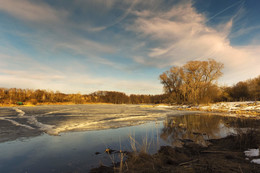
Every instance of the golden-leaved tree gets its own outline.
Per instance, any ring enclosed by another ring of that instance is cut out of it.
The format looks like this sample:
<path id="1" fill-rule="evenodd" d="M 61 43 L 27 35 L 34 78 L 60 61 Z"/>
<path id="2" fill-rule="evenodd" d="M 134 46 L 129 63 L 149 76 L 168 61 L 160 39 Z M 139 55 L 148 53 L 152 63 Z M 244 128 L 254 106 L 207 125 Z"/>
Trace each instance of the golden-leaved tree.
<path id="1" fill-rule="evenodd" d="M 217 96 L 218 92 L 218 88 L 216 84 L 217 80 L 222 74 L 221 70 L 222 70 L 224 66 L 223 64 L 212 59 L 207 60 L 209 61 L 189 61 L 184 65 L 180 67 L 176 66 L 171 68 L 167 71 L 160 75 L 160 80 L 164 87 L 165 92 L 168 94 L 172 102 L 183 103 L 194 103 L 209 102 L 213 100 Z"/>

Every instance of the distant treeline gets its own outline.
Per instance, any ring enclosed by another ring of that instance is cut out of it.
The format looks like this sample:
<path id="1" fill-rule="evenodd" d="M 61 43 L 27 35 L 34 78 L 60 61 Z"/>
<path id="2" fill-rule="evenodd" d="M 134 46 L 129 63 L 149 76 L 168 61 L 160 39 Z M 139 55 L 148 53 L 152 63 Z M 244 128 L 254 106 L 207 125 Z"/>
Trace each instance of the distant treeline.
<path id="1" fill-rule="evenodd" d="M 249 100 L 254 101 L 260 101 L 260 74 L 258 77 L 244 81 L 241 81 L 231 87 L 223 87 L 221 88 L 222 92 L 221 97 L 220 99 L 224 101 L 245 101 Z"/>
<path id="2" fill-rule="evenodd" d="M 85 95 L 77 94 L 66 94 L 56 91 L 56 92 L 44 90 L 36 89 L 38 90 L 26 89 L 20 89 L 14 88 L 8 89 L 4 88 L 0 88 L 0 104 L 4 105 L 7 104 L 32 104 L 37 105 L 35 104 L 54 103 L 73 103 L 77 104 L 94 103 L 102 103 L 125 104 L 140 104 L 144 103 L 149 104 L 168 103 L 167 97 L 168 96 L 164 94 L 160 95 L 137 95 L 133 94 L 129 96 L 124 93 L 120 92 L 112 91 L 99 91 L 89 94 Z"/>

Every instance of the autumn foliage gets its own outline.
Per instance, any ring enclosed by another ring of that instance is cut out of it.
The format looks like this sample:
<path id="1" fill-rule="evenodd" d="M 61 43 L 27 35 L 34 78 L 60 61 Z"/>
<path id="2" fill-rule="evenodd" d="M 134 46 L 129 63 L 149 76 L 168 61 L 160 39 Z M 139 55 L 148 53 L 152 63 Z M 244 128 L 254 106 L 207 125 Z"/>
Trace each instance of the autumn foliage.
<path id="1" fill-rule="evenodd" d="M 14 88 L 8 89 L 4 88 L 0 88 L 0 105 L 21 104 L 19 103 L 36 105 L 37 104 L 46 104 L 51 103 L 49 104 L 70 103 L 78 104 L 93 103 L 104 103 L 123 104 L 127 104 L 160 103 L 166 103 L 167 101 L 166 95 L 138 95 L 132 94 L 129 96 L 124 93 L 120 92 L 112 91 L 98 91 L 90 94 L 82 95 L 78 93 L 76 94 L 65 94 L 58 91 L 54 92 L 45 90 L 20 89 Z"/>

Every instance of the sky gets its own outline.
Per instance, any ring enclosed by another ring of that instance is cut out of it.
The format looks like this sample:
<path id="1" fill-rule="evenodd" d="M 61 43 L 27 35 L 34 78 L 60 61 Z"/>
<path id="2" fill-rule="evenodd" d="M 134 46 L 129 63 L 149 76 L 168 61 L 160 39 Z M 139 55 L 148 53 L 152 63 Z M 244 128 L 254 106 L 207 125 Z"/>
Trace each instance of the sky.
<path id="1" fill-rule="evenodd" d="M 229 86 L 241 81 L 256 77 L 260 74 L 260 0 L 254 0 L 127 0 L 0 0 L 0 87 L 11 88 L 18 88 L 43 89 L 68 93 L 76 93 L 87 94 L 95 91 L 102 90 L 125 92 L 127 94 L 163 94 L 163 88 L 159 80 L 159 75 L 173 66 L 183 66 L 187 61 L 198 60 L 202 61 L 211 58 L 224 64 L 223 75 L 217 83 Z"/>

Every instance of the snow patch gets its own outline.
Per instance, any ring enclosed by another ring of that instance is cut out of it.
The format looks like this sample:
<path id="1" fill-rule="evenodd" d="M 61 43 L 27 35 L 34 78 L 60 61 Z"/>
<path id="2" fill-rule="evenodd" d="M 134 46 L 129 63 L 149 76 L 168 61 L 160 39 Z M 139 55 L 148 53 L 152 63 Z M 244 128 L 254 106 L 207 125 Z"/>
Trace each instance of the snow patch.
<path id="1" fill-rule="evenodd" d="M 259 156 L 259 149 L 250 149 L 244 152 L 247 157 L 255 157 Z"/>
<path id="2" fill-rule="evenodd" d="M 172 108 L 174 106 L 164 105 L 159 105 L 155 107 L 162 108 Z"/>
<path id="3" fill-rule="evenodd" d="M 253 159 L 251 162 L 253 163 L 260 164 L 260 159 Z"/>

